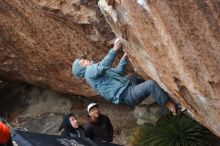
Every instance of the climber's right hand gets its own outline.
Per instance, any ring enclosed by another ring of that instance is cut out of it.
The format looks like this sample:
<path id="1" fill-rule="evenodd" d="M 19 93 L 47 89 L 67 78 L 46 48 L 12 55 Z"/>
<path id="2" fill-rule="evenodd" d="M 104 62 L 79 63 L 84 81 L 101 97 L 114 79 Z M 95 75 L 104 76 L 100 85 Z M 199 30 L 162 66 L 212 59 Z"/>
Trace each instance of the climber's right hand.
<path id="1" fill-rule="evenodd" d="M 128 57 L 127 53 L 124 53 L 123 58 L 125 58 L 127 61 Z"/>
<path id="2" fill-rule="evenodd" d="M 115 39 L 113 50 L 117 51 L 122 48 L 122 38 L 116 38 L 116 41 Z"/>

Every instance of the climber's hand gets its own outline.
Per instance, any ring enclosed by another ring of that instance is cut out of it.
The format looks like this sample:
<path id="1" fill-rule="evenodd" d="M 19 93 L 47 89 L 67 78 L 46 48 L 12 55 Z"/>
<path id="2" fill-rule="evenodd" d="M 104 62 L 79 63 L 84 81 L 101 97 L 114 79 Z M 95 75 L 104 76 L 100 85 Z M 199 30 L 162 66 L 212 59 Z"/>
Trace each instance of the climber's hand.
<path id="1" fill-rule="evenodd" d="M 123 58 L 125 58 L 127 61 L 128 57 L 127 53 L 124 53 Z"/>
<path id="2" fill-rule="evenodd" d="M 121 38 L 117 38 L 114 43 L 114 45 L 113 50 L 117 51 L 122 48 L 122 39 Z"/>

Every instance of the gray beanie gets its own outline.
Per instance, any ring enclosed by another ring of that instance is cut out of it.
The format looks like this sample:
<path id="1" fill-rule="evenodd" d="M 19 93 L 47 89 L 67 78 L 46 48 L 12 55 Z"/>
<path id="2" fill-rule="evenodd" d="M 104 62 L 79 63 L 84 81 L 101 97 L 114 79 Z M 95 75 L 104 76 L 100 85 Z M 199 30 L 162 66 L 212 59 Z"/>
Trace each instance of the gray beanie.
<path id="1" fill-rule="evenodd" d="M 86 68 L 81 66 L 80 63 L 80 59 L 77 59 L 73 62 L 72 67 L 72 72 L 76 77 L 81 78 L 79 77 L 84 77 L 85 72 Z"/>

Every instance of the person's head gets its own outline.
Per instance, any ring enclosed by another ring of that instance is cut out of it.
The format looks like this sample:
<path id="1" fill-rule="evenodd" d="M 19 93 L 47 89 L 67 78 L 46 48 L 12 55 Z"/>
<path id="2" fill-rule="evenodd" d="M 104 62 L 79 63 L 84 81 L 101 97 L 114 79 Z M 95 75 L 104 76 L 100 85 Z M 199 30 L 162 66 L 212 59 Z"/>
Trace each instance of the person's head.
<path id="1" fill-rule="evenodd" d="M 71 114 L 69 117 L 69 120 L 72 127 L 76 129 L 79 127 L 78 122 L 78 121 L 75 115 Z"/>
<path id="2" fill-rule="evenodd" d="M 100 115 L 100 111 L 97 103 L 91 103 L 87 106 L 87 110 L 89 117 L 91 117 L 93 119 L 97 119 Z"/>
<path id="3" fill-rule="evenodd" d="M 71 131 L 78 128 L 79 127 L 77 118 L 76 117 L 74 114 L 69 114 L 65 116 L 64 115 L 62 123 L 59 129 L 59 131 L 63 129 L 61 128 L 63 128 L 68 131 Z"/>
<path id="4" fill-rule="evenodd" d="M 84 77 L 85 72 L 86 68 L 87 67 L 93 63 L 94 62 L 86 59 L 77 59 L 73 62 L 72 67 L 72 72 L 75 76 L 79 78 Z"/>

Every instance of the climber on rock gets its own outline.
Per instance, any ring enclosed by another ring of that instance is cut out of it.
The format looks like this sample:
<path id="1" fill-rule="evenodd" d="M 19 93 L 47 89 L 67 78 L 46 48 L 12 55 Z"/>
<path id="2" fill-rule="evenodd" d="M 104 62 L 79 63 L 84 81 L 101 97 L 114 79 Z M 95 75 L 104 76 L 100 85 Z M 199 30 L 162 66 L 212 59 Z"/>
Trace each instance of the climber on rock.
<path id="1" fill-rule="evenodd" d="M 78 78 L 85 78 L 87 82 L 93 89 L 107 100 L 115 104 L 125 104 L 131 106 L 137 105 L 141 103 L 145 98 L 151 96 L 156 100 L 159 105 L 164 105 L 175 115 L 177 112 L 178 107 L 170 98 L 166 92 L 164 92 L 162 88 L 153 80 L 144 80 L 137 76 L 124 76 L 124 74 L 127 62 L 127 54 L 125 53 L 121 59 L 118 65 L 114 68 L 111 67 L 114 60 L 118 51 L 122 48 L 122 39 L 118 38 L 114 41 L 114 46 L 108 53 L 100 62 L 96 63 L 92 61 L 85 59 L 77 59 L 73 62 L 72 67 L 72 73 Z"/>

